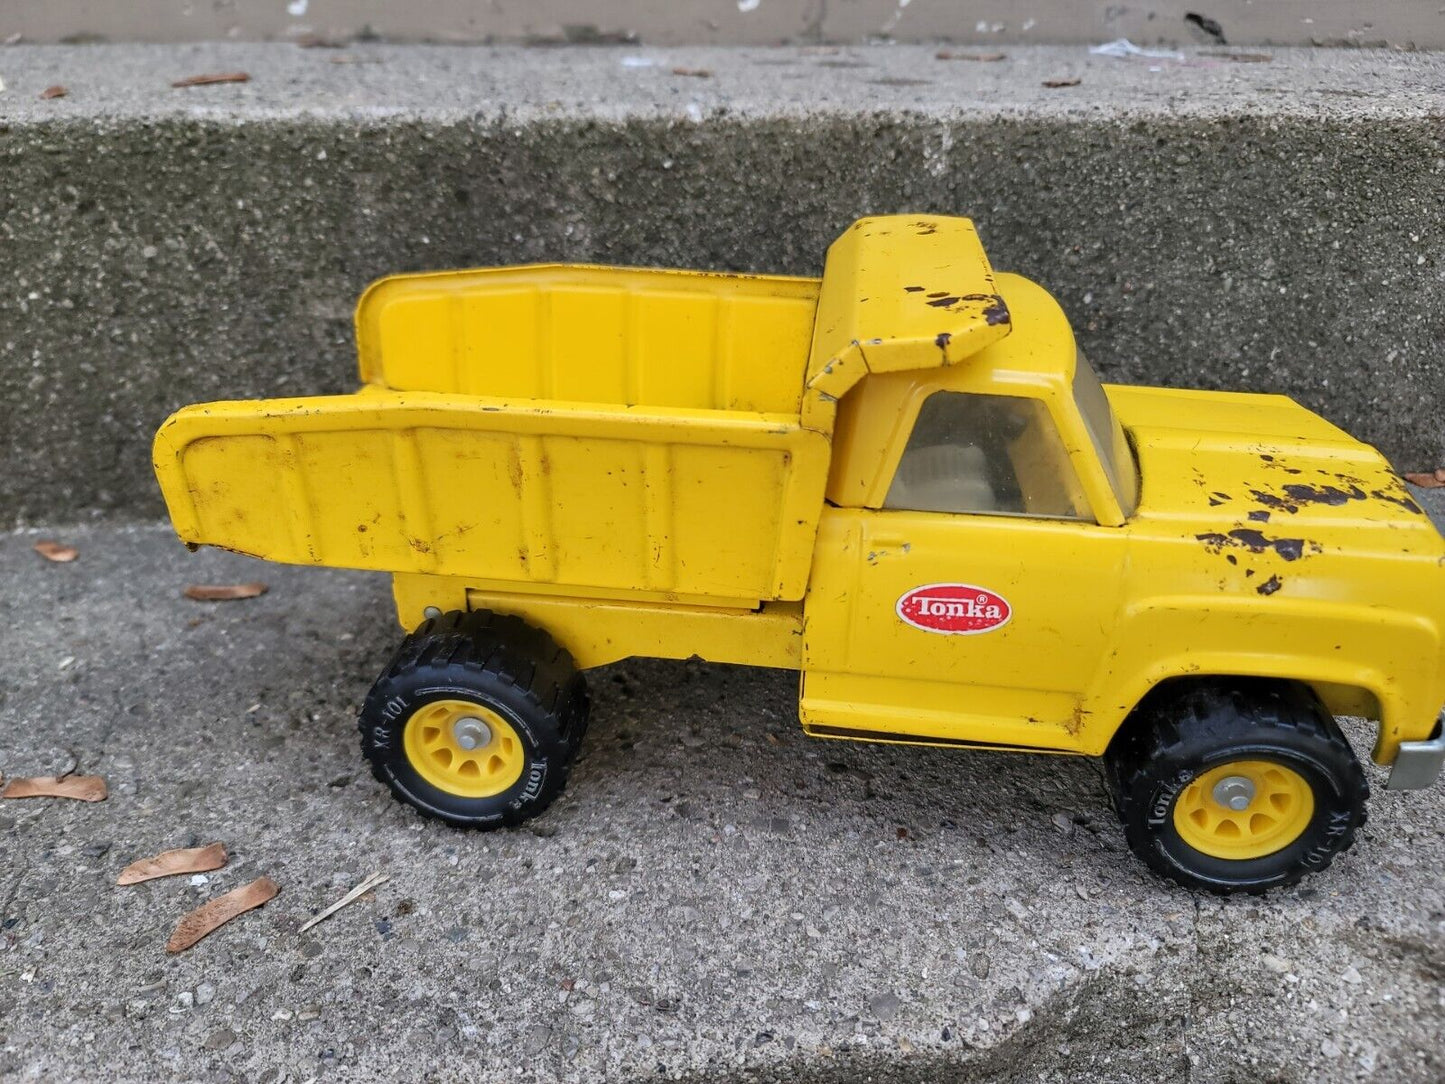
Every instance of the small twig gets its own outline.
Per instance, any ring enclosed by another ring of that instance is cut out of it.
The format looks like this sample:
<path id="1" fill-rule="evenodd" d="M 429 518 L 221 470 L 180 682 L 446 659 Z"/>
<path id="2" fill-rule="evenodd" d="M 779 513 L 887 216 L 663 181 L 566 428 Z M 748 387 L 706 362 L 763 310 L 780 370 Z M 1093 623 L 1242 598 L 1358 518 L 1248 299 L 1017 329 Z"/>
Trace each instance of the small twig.
<path id="1" fill-rule="evenodd" d="M 227 585 L 191 585 L 185 588 L 183 593 L 186 598 L 197 601 L 214 602 L 255 598 L 266 593 L 268 589 L 266 584 L 259 582 Z"/>
<path id="2" fill-rule="evenodd" d="M 936 59 L 943 60 L 952 60 L 986 62 L 996 62 L 1006 59 L 1006 53 L 956 53 L 946 49 L 938 51 L 935 55 Z"/>
<path id="3" fill-rule="evenodd" d="M 354 902 L 364 894 L 389 880 L 389 875 L 384 873 L 376 873 L 369 876 L 339 900 L 326 908 L 301 926 L 298 932 L 303 933 L 345 907 Z"/>
<path id="4" fill-rule="evenodd" d="M 235 72 L 209 73 L 191 76 L 175 80 L 170 85 L 174 88 L 180 88 L 204 86 L 229 83 L 244 83 L 250 80 L 249 73 L 237 71 Z"/>

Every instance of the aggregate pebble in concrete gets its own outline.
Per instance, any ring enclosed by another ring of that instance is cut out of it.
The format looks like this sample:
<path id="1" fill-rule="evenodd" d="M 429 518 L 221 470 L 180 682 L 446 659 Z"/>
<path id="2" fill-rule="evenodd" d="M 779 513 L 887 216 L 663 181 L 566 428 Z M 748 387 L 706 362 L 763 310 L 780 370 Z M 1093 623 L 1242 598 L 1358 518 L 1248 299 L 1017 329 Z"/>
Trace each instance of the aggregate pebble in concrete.
<path id="1" fill-rule="evenodd" d="M 1445 856 L 1443 792 L 1385 793 L 1376 768 L 1370 820 L 1354 850 L 1305 886 L 1254 900 L 1195 896 L 1152 879 L 1127 851 L 1092 761 L 817 742 L 797 729 L 795 675 L 692 663 L 632 661 L 593 672 L 594 722 L 567 795 L 528 829 L 477 835 L 437 827 L 390 800 L 359 760 L 353 712 L 397 640 L 384 577 L 268 566 L 218 552 L 188 555 L 164 528 L 92 527 L 0 535 L 0 768 L 6 776 L 77 769 L 109 778 L 106 803 L 0 802 L 0 1079 L 315 1079 L 808 1081 L 1437 1081 L 1445 1071 Z M 264 873 L 281 883 L 281 896 L 172 959 L 162 945 L 184 911 Z M 180 877 L 116 889 L 115 874 L 136 857 L 219 839 L 231 848 L 231 864 L 195 884 Z M 181 598 L 187 583 L 254 580 L 272 588 L 256 600 L 206 605 Z M 300 924 L 375 870 L 392 876 L 377 892 L 302 935 Z M 46 564 L 30 547 L 47 534 L 79 546 L 74 564 Z M 1358 724 L 1348 731 L 1363 752 L 1371 735 Z"/>
<path id="2" fill-rule="evenodd" d="M 0 253 L 6 280 L 0 291 L 0 524 L 26 524 L 99 515 L 151 520 L 162 512 L 147 460 L 150 437 L 167 412 L 196 400 L 346 391 L 355 379 L 350 310 L 366 282 L 393 271 L 563 260 L 817 274 L 828 242 L 857 215 L 906 211 L 973 215 L 996 265 L 1034 277 L 1059 296 L 1086 351 L 1108 377 L 1126 382 L 1286 392 L 1384 450 L 1402 470 L 1433 468 L 1445 460 L 1438 419 L 1445 380 L 1445 129 L 1445 61 L 1439 54 L 1275 50 L 1267 63 L 1238 63 L 1191 49 L 1186 63 L 1137 63 L 1092 57 L 1081 47 L 1010 47 L 999 63 L 936 60 L 932 48 L 782 49 L 566 49 L 192 45 L 0 49 Z M 246 83 L 172 89 L 179 76 L 242 69 Z M 69 96 L 40 101 L 41 90 L 59 82 Z M 1050 78 L 1080 78 L 1075 87 L 1045 89 Z"/>

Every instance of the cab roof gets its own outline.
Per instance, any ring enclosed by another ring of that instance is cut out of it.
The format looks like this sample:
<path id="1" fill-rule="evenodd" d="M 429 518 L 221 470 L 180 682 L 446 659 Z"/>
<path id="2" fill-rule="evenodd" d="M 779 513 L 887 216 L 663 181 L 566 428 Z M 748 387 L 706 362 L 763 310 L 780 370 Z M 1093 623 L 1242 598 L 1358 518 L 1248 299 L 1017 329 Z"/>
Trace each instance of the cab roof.
<path id="1" fill-rule="evenodd" d="M 804 412 L 831 413 L 831 405 L 868 374 L 951 366 L 1004 338 L 1013 329 L 1009 308 L 997 290 L 994 274 L 972 221 L 960 217 L 896 215 L 860 219 L 830 246 L 822 280 L 807 371 Z"/>

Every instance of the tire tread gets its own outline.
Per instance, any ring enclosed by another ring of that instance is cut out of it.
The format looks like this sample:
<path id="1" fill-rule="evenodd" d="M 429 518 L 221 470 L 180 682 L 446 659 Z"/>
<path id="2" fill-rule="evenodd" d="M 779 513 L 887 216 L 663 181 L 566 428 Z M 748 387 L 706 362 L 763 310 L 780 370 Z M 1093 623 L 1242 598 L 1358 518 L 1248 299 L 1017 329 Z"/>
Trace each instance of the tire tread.
<path id="1" fill-rule="evenodd" d="M 1107 754 L 1108 775 L 1130 848 L 1154 870 L 1190 888 L 1202 888 L 1220 895 L 1241 891 L 1256 894 L 1297 883 L 1307 874 L 1322 871 L 1353 845 L 1367 818 L 1365 803 L 1369 795 L 1368 779 L 1339 727 L 1311 689 L 1291 684 L 1244 679 L 1230 682 L 1201 682 L 1177 691 L 1165 691 L 1145 701 Z M 1139 795 L 1147 793 L 1158 764 L 1184 762 L 1224 734 L 1256 734 L 1288 730 L 1323 747 L 1331 747 L 1353 804 L 1352 824 L 1321 863 L 1308 868 L 1301 863 L 1285 875 L 1264 885 L 1234 886 L 1186 879 L 1178 870 L 1158 857 L 1135 806 Z"/>
<path id="2" fill-rule="evenodd" d="M 475 826 L 465 819 L 415 805 L 397 785 L 370 748 L 370 731 L 398 678 L 408 678 L 433 670 L 440 681 L 457 668 L 518 689 L 534 709 L 542 722 L 556 731 L 566 750 L 544 790 L 522 809 L 504 813 L 501 826 L 513 827 L 541 813 L 563 791 L 584 733 L 589 705 L 584 679 L 569 653 L 543 631 L 514 616 L 481 611 L 454 611 L 426 620 L 404 639 L 366 697 L 358 721 L 363 751 L 374 777 L 389 787 L 395 796 L 423 815 L 461 826 Z"/>

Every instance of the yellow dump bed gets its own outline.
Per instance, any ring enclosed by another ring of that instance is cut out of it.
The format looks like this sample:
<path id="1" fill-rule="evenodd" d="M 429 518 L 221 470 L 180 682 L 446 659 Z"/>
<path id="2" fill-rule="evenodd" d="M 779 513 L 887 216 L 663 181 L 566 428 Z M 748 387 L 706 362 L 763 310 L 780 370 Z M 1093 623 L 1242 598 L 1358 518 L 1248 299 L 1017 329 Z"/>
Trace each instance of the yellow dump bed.
<path id="1" fill-rule="evenodd" d="M 995 311 L 991 273 L 969 222 L 900 219 L 867 219 L 833 246 L 822 284 L 814 279 L 555 265 L 407 275 L 381 280 L 364 294 L 356 316 L 362 390 L 352 395 L 205 404 L 180 410 L 161 427 L 154 448 L 157 474 L 180 539 L 284 562 L 463 577 L 496 587 L 570 594 L 642 592 L 683 602 L 736 606 L 803 597 L 828 473 L 834 399 L 870 369 L 949 364 L 1008 330 Z"/>
<path id="2" fill-rule="evenodd" d="M 801 428 L 797 413 L 818 285 L 808 280 L 559 266 L 401 276 L 373 285 L 359 305 L 357 323 L 363 390 L 355 395 L 209 404 L 180 411 L 157 434 L 156 467 L 179 537 L 284 562 L 459 576 L 568 590 L 643 590 L 735 605 L 802 596 L 828 463 L 827 436 Z"/>

